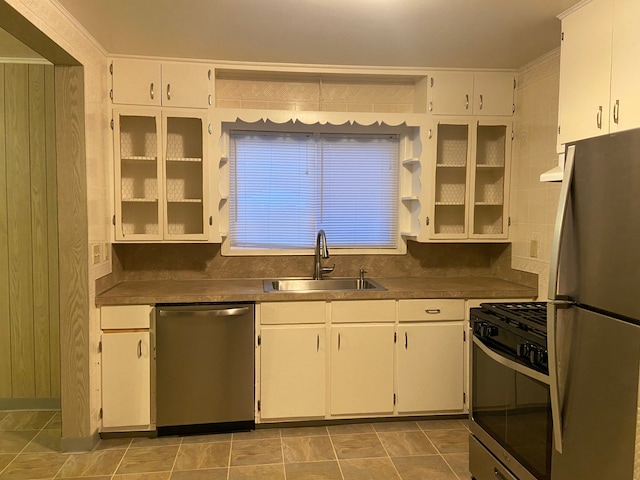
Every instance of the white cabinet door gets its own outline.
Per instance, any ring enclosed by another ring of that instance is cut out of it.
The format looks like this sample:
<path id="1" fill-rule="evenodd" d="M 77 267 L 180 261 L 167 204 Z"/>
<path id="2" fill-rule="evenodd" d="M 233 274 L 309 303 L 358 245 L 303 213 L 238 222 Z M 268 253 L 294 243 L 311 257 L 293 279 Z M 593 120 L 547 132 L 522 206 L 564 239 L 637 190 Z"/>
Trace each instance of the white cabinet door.
<path id="1" fill-rule="evenodd" d="M 206 64 L 183 62 L 167 62 L 163 63 L 156 61 L 132 59 L 114 59 L 112 65 L 112 100 L 114 104 L 119 104 L 192 108 L 208 108 L 212 101 L 213 87 L 213 69 Z"/>
<path id="2" fill-rule="evenodd" d="M 166 240 L 206 240 L 208 219 L 208 185 L 207 179 L 208 163 L 208 126 L 206 113 L 192 110 L 163 110 L 162 121 L 163 119 L 164 197 L 164 236 Z"/>
<path id="3" fill-rule="evenodd" d="M 324 417 L 326 412 L 325 403 L 326 368 L 325 327 L 316 325 L 300 325 L 298 326 L 263 326 L 261 330 L 260 365 L 261 419 L 270 419 L 312 417 Z"/>
<path id="4" fill-rule="evenodd" d="M 463 322 L 438 322 L 426 324 L 401 324 L 398 329 L 398 413 L 462 411 L 464 407 L 464 359 Z"/>
<path id="5" fill-rule="evenodd" d="M 594 0 L 562 19 L 562 32 L 559 107 L 559 144 L 608 133 L 610 113 L 609 109 L 612 35 L 612 0 Z"/>
<path id="6" fill-rule="evenodd" d="M 162 189 L 163 181 L 161 117 L 159 109 L 146 107 L 130 107 L 113 110 L 114 128 L 114 147 L 115 241 L 138 241 L 159 240 L 163 238 L 162 206 L 163 202 Z"/>
<path id="7" fill-rule="evenodd" d="M 114 59 L 112 65 L 112 97 L 113 103 L 118 104 L 140 105 L 157 106 L 161 105 L 162 86 L 161 81 L 161 66 L 160 62 L 154 61 L 127 59 Z"/>
<path id="8" fill-rule="evenodd" d="M 636 0 L 615 0 L 613 8 L 613 37 L 611 79 L 611 116 L 610 131 L 626 130 L 640 127 L 640 96 L 638 92 L 638 79 L 640 75 L 640 30 L 637 25 L 640 18 L 640 3 Z"/>
<path id="9" fill-rule="evenodd" d="M 102 388 L 103 428 L 149 428 L 151 421 L 151 377 L 150 372 L 152 351 L 149 332 L 123 332 L 102 334 Z"/>
<path id="10" fill-rule="evenodd" d="M 514 106 L 515 78 L 514 74 L 506 72 L 484 72 L 474 74 L 474 88 L 473 115 L 492 116 L 509 116 L 513 114 Z"/>
<path id="11" fill-rule="evenodd" d="M 459 72 L 438 72 L 433 74 L 431 79 L 430 90 L 429 110 L 432 114 L 439 115 L 472 115 L 472 104 L 473 86 L 474 78 L 473 73 Z"/>
<path id="12" fill-rule="evenodd" d="M 507 72 L 438 72 L 433 74 L 429 97 L 429 111 L 436 115 L 457 115 L 510 116 L 513 112 L 515 85 L 515 77 L 513 73 Z"/>
<path id="13" fill-rule="evenodd" d="M 392 413 L 394 408 L 393 391 L 393 374 L 394 328 L 393 324 L 375 325 L 360 324 L 332 326 L 331 351 L 331 414 L 336 415 L 357 414 L 355 415 Z"/>
<path id="14" fill-rule="evenodd" d="M 212 81 L 212 70 L 207 64 L 185 63 L 170 63 L 162 64 L 162 81 L 163 85 L 162 100 L 163 106 L 185 107 L 196 108 L 206 108 L 211 104 L 211 100 L 209 86 Z"/>

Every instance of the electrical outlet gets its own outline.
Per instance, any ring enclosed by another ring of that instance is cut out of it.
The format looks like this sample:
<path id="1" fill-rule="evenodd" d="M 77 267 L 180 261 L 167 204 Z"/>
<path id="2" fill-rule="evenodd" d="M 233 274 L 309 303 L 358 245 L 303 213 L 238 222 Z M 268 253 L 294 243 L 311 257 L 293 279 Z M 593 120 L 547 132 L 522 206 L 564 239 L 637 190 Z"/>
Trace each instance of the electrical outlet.
<path id="1" fill-rule="evenodd" d="M 537 258 L 538 254 L 538 240 L 534 239 L 530 239 L 530 257 L 535 258 Z"/>
<path id="2" fill-rule="evenodd" d="M 100 244 L 93 244 L 92 247 L 92 265 L 99 264 L 101 260 L 101 251 Z"/>

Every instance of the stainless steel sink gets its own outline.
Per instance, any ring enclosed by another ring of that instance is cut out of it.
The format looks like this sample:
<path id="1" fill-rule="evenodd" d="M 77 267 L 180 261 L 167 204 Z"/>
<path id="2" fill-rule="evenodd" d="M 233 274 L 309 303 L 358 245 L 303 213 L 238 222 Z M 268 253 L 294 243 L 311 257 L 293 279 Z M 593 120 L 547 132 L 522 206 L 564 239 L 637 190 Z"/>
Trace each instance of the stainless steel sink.
<path id="1" fill-rule="evenodd" d="M 366 278 L 362 281 L 358 278 L 329 278 L 320 280 L 316 280 L 308 278 L 294 278 L 272 279 L 264 280 L 264 292 L 307 292 L 330 291 L 355 291 L 359 290 L 376 291 L 385 291 L 386 288 L 374 281 Z"/>

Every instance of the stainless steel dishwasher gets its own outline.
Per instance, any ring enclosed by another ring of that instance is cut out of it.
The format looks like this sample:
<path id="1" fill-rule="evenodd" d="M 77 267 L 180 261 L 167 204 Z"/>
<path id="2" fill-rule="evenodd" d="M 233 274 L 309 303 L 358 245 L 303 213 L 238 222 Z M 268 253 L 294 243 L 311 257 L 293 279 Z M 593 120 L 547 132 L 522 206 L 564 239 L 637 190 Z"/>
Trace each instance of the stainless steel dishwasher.
<path id="1" fill-rule="evenodd" d="M 249 430 L 255 428 L 254 403 L 254 305 L 248 303 L 234 304 L 185 304 L 157 305 L 156 313 L 156 422 L 158 435 L 190 434 L 228 431 Z"/>

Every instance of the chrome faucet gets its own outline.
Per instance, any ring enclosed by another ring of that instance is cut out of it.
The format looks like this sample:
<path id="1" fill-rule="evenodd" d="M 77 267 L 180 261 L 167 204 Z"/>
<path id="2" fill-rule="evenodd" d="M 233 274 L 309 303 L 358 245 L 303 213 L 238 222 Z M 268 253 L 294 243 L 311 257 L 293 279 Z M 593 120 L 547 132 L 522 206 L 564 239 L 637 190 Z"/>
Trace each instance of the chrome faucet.
<path id="1" fill-rule="evenodd" d="M 314 269 L 313 280 L 322 280 L 323 274 L 327 273 L 331 273 L 334 269 L 336 265 L 329 267 L 325 267 L 321 265 L 321 259 L 325 259 L 329 258 L 329 254 L 325 232 L 323 229 L 319 230 L 317 235 L 315 248 L 314 259 Z"/>

